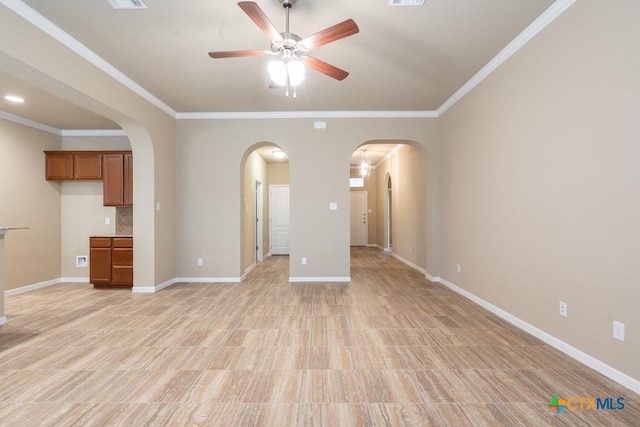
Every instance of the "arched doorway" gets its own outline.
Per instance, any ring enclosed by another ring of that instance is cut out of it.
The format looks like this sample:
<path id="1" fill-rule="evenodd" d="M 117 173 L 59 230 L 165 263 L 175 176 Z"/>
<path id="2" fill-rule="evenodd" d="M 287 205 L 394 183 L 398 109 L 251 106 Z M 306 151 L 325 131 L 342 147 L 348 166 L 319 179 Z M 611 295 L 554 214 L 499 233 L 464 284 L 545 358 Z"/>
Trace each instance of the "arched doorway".
<path id="1" fill-rule="evenodd" d="M 288 254 L 288 248 L 282 249 L 283 239 L 288 246 L 288 235 L 282 235 L 288 232 L 288 207 L 289 163 L 288 158 L 283 149 L 274 143 L 264 142 L 255 144 L 246 151 L 242 159 L 241 172 L 241 204 L 240 208 L 241 218 L 241 265 L 243 277 L 261 261 L 266 257 L 275 254 Z M 273 231 L 272 227 L 274 223 L 281 227 L 277 236 L 279 240 L 273 238 Z M 277 205 L 279 209 L 275 211 L 273 205 Z M 279 246 L 274 248 L 276 241 Z"/>
<path id="2" fill-rule="evenodd" d="M 368 207 L 367 213 L 369 238 L 367 245 L 375 247 L 422 271 L 426 271 L 429 246 L 427 235 L 430 202 L 429 179 L 430 168 L 425 147 L 415 141 L 401 140 L 378 140 L 365 142 L 353 152 L 351 160 L 351 177 L 364 177 L 361 188 L 351 187 L 351 192 L 367 191 Z M 361 168 L 360 163 L 364 160 L 371 163 L 370 168 Z"/>

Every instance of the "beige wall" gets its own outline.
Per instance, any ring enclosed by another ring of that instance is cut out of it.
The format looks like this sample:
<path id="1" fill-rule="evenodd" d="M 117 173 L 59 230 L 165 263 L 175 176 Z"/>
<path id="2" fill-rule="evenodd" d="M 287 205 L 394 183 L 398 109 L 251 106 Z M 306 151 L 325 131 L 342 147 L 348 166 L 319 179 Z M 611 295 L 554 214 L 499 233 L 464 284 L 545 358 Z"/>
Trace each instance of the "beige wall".
<path id="1" fill-rule="evenodd" d="M 269 163 L 267 166 L 267 180 L 269 184 L 274 185 L 286 185 L 290 183 L 289 174 L 289 162 L 285 163 Z"/>
<path id="2" fill-rule="evenodd" d="M 89 279 L 89 270 L 85 267 L 76 267 L 76 256 L 89 256 L 89 236 L 103 234 L 114 234 L 116 221 L 115 214 L 115 207 L 103 207 L 103 188 L 102 181 L 70 181 L 61 183 L 61 274 L 64 279 Z M 131 150 L 127 137 L 75 137 L 63 136 L 61 150 Z M 110 225 L 105 225 L 105 217 L 110 217 Z"/>
<path id="3" fill-rule="evenodd" d="M 267 171 L 267 164 L 263 158 L 254 150 L 248 157 L 245 164 L 244 184 L 244 188 L 241 212 L 243 218 L 242 271 L 244 272 L 256 262 L 256 220 L 256 181 L 262 182 L 263 199 L 268 196 Z M 262 248 L 264 252 L 264 240 Z"/>
<path id="4" fill-rule="evenodd" d="M 4 291 L 55 279 L 60 278 L 60 220 L 60 183 L 45 180 L 45 161 L 44 150 L 56 150 L 60 148 L 60 137 L 52 134 L 0 119 L 0 226 L 27 226 L 30 230 L 9 231 L 5 237 Z"/>
<path id="5" fill-rule="evenodd" d="M 289 155 L 291 193 L 291 239 L 290 276 L 306 278 L 342 278 L 350 276 L 349 255 L 349 165 L 352 151 L 364 142 L 382 139 L 419 141 L 426 150 L 431 150 L 436 143 L 437 131 L 435 120 L 417 119 L 340 119 L 328 120 L 328 130 L 314 130 L 312 119 L 277 120 L 204 120 L 178 121 L 177 136 L 180 142 L 180 149 L 177 153 L 177 204 L 181 207 L 178 220 L 177 266 L 180 277 L 238 277 L 242 274 L 240 209 L 242 205 L 241 179 L 244 172 L 237 173 L 244 153 L 256 144 L 267 142 L 278 145 Z M 435 254 L 435 239 L 425 231 L 424 237 L 430 250 Z M 205 265 L 197 269 L 193 262 L 199 252 L 205 259 Z M 329 202 L 338 203 L 338 211 L 329 211 Z M 436 203 L 430 199 L 428 209 L 436 209 Z M 301 257 L 307 257 L 309 263 L 303 266 L 300 262 Z M 435 232 L 433 223 L 428 232 Z"/>
<path id="6" fill-rule="evenodd" d="M 378 246 L 386 247 L 386 235 L 387 177 L 391 177 L 392 185 L 392 253 L 427 271 L 427 248 L 426 229 L 429 217 L 427 210 L 427 178 L 430 167 L 422 150 L 416 148 L 410 145 L 404 144 L 376 168 L 377 178 L 378 210 L 381 214 L 377 223 L 378 235 Z"/>
<path id="7" fill-rule="evenodd" d="M 635 378 L 640 378 L 640 318 L 638 312 L 640 273 L 636 263 L 640 252 L 640 153 L 638 117 L 640 110 L 640 56 L 636 45 L 640 37 L 640 9 L 636 1 L 611 1 L 584 0 L 576 3 L 442 117 L 441 173 L 442 277 L 586 353 Z M 626 323 L 626 343 L 612 339 L 612 319 Z M 568 302 L 568 318 L 558 316 L 559 300 Z M 463 270 L 458 274 L 455 267 L 459 262 Z"/>

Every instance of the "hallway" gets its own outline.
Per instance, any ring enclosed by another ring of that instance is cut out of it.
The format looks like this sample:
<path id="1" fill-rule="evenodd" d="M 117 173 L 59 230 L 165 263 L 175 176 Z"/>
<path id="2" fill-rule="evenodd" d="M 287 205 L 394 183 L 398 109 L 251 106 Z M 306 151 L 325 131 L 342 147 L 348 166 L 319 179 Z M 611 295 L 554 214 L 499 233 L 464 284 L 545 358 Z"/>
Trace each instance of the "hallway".
<path id="1" fill-rule="evenodd" d="M 375 248 L 352 248 L 352 284 L 288 284 L 288 257 L 269 257 L 259 264 L 240 285 L 178 284 L 152 295 L 137 295 L 121 290 L 95 290 L 86 284 L 63 284 L 7 298 L 8 325 L 0 327 L 0 426 L 48 425 L 171 425 L 270 426 L 407 425 L 638 425 L 640 397 L 546 345 L 444 287 L 428 281 L 419 273 Z M 624 397 L 625 410 L 566 410 L 560 415 L 546 406 L 552 396 Z"/>

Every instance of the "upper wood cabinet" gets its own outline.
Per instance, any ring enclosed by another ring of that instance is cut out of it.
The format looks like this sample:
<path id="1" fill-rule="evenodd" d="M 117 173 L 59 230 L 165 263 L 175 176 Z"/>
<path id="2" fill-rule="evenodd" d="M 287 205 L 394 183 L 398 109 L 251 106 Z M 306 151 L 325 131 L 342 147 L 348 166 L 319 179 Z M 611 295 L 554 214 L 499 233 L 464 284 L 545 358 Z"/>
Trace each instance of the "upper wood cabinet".
<path id="1" fill-rule="evenodd" d="M 133 185 L 132 181 L 133 173 L 133 161 L 131 153 L 119 154 L 108 154 L 104 153 L 102 157 L 103 161 L 103 202 L 104 206 L 133 206 Z"/>
<path id="2" fill-rule="evenodd" d="M 46 161 L 46 180 L 102 180 L 102 152 L 92 151 L 45 151 Z"/>
<path id="3" fill-rule="evenodd" d="M 74 153 L 74 179 L 79 180 L 98 180 L 102 179 L 102 161 L 100 153 Z"/>
<path id="4" fill-rule="evenodd" d="M 46 180 L 103 180 L 104 206 L 133 207 L 133 157 L 131 151 L 45 151 L 46 159 Z"/>
<path id="5" fill-rule="evenodd" d="M 74 160 L 72 152 L 45 152 L 46 158 L 46 180 L 74 180 Z"/>

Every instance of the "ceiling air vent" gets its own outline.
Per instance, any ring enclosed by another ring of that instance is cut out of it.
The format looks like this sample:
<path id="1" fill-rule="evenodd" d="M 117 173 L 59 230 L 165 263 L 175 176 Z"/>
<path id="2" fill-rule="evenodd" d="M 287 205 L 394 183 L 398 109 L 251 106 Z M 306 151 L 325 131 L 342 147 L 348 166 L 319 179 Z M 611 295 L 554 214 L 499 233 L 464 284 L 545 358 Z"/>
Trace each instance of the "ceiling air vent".
<path id="1" fill-rule="evenodd" d="M 389 0 L 389 6 L 422 6 L 425 4 L 425 0 Z"/>
<path id="2" fill-rule="evenodd" d="M 114 9 L 147 9 L 147 7 L 142 0 L 106 0 Z"/>

